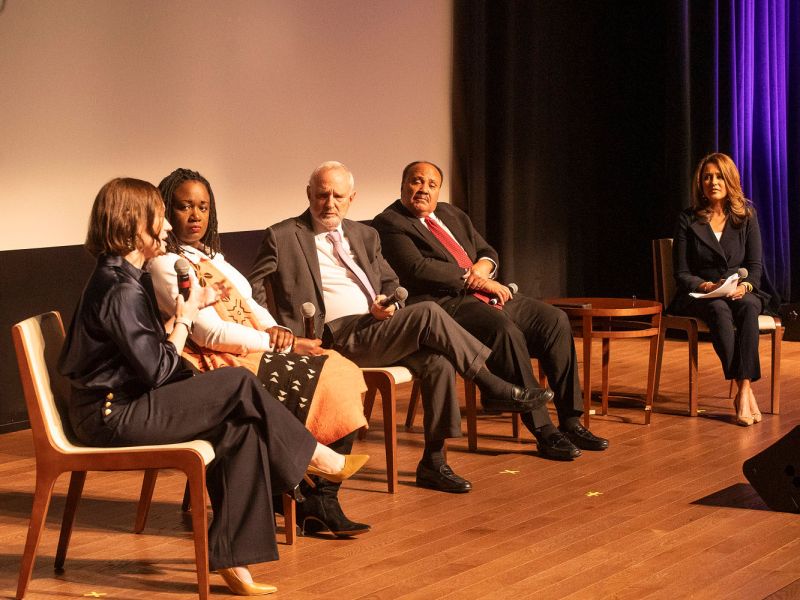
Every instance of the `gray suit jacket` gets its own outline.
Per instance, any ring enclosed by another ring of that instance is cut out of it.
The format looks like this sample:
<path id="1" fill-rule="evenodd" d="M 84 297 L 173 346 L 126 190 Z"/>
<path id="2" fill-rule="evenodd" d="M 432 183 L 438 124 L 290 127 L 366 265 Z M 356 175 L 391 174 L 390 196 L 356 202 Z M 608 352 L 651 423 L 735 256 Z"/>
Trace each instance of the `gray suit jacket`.
<path id="1" fill-rule="evenodd" d="M 267 228 L 249 279 L 253 289 L 253 298 L 263 306 L 267 306 L 270 286 L 274 300 L 274 316 L 279 323 L 302 335 L 303 327 L 301 304 L 311 302 L 316 307 L 315 322 L 315 336 L 322 338 L 324 328 L 325 312 L 319 263 L 314 238 L 314 232 L 310 213 L 307 209 L 302 215 L 288 219 Z M 373 228 L 357 222 L 345 219 L 342 224 L 344 233 L 348 240 L 356 261 L 368 277 L 376 293 L 390 296 L 398 285 L 397 275 L 382 256 L 379 236 Z M 340 318 L 329 324 L 332 334 L 336 335 L 337 329 L 357 316 Z"/>

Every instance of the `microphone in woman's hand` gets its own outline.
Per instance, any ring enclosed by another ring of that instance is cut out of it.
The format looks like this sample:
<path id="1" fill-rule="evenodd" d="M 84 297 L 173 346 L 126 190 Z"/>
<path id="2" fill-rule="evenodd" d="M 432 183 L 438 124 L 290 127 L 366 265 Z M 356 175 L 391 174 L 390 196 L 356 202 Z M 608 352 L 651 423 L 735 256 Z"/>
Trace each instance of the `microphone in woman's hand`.
<path id="1" fill-rule="evenodd" d="M 749 273 L 747 269 L 743 267 L 742 267 L 738 269 L 737 273 L 739 277 L 739 279 L 743 279 L 747 278 Z"/>
<path id="2" fill-rule="evenodd" d="M 177 275 L 177 279 L 178 289 L 180 294 L 184 300 L 188 300 L 190 294 L 191 284 L 189 275 L 190 265 L 186 259 L 182 258 L 178 258 L 175 263 L 174 267 Z"/>

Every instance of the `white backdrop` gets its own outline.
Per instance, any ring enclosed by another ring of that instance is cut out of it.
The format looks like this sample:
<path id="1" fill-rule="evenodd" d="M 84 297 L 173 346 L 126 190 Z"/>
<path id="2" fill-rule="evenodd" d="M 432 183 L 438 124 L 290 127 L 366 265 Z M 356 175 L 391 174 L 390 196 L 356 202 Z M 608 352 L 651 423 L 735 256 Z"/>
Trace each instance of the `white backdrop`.
<path id="1" fill-rule="evenodd" d="M 401 168 L 413 159 L 433 160 L 449 171 L 451 151 L 450 96 L 452 7 L 449 0 L 237 0 L 6 0 L 0 23 L 0 250 L 82 244 L 91 202 L 101 185 L 114 176 L 133 176 L 157 182 L 177 166 L 197 169 L 210 180 L 218 200 L 221 231 L 255 230 L 304 210 L 307 175 L 323 160 L 341 160 L 355 172 L 358 195 L 350 216 L 369 219 L 398 196 Z"/>

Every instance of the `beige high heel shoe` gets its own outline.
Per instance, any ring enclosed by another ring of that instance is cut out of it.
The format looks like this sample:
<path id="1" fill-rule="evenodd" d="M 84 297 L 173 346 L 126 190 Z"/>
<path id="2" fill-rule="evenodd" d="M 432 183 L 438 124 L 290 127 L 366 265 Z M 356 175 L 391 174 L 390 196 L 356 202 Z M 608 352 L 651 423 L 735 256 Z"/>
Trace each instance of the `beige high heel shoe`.
<path id="1" fill-rule="evenodd" d="M 750 408 L 754 422 L 758 423 L 762 421 L 762 415 L 758 406 L 758 404 L 754 394 L 751 389 L 749 393 Z"/>
<path id="2" fill-rule="evenodd" d="M 254 582 L 247 582 L 241 579 L 233 568 L 224 568 L 217 571 L 231 591 L 237 595 L 246 596 L 265 595 L 277 592 L 277 587 L 267 584 L 261 584 Z"/>
<path id="3" fill-rule="evenodd" d="M 740 392 L 738 392 L 734 398 L 734 406 L 736 410 L 736 424 L 742 426 L 750 426 L 754 424 L 754 419 L 752 415 L 748 416 L 741 415 L 741 412 L 743 405 Z M 749 407 L 749 398 L 748 400 L 748 409 Z"/>

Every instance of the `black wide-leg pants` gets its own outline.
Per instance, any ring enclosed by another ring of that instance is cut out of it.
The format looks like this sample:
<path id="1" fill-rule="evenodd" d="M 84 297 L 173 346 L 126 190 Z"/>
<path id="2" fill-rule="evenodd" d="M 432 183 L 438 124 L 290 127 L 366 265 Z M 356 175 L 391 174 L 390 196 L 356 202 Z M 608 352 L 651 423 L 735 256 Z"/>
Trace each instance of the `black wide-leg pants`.
<path id="1" fill-rule="evenodd" d="M 103 402 L 98 403 L 97 412 L 101 419 L 84 418 L 76 431 L 83 442 L 111 446 L 166 444 L 204 438 L 212 444 L 216 457 L 207 467 L 207 486 L 213 509 L 213 519 L 209 529 L 209 566 L 212 570 L 278 559 L 272 502 L 272 495 L 291 489 L 302 480 L 317 443 L 295 416 L 269 394 L 257 378 L 245 368 L 223 368 L 157 388 L 137 398 L 112 400 L 108 416 Z"/>

